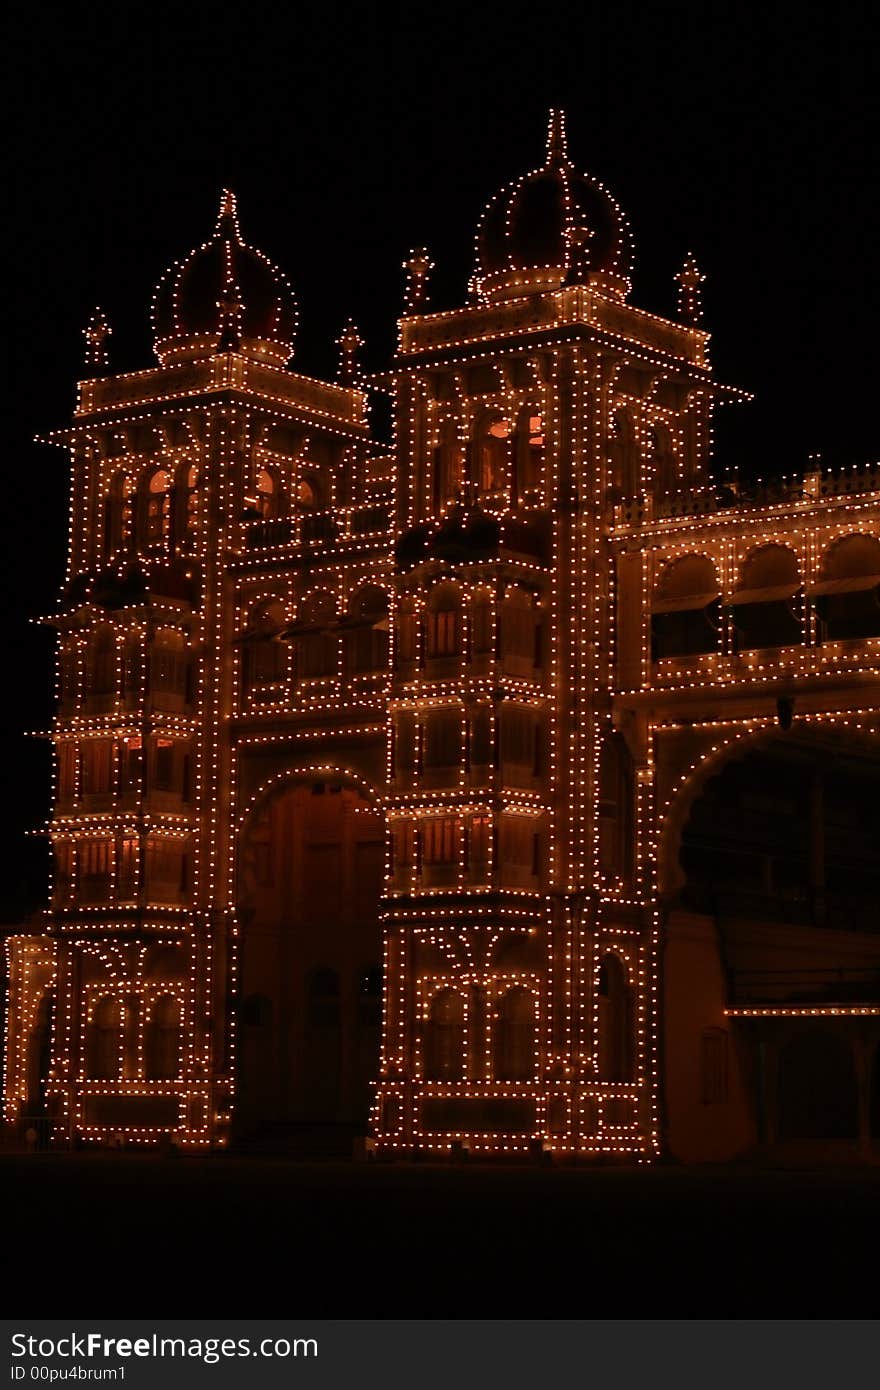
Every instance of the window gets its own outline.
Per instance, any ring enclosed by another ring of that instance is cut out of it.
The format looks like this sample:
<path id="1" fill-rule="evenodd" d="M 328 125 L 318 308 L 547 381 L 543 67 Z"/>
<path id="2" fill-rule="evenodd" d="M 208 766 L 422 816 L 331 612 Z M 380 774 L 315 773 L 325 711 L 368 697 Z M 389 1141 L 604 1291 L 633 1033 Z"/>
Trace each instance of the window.
<path id="1" fill-rule="evenodd" d="M 627 1082 L 633 1080 L 633 1016 L 632 993 L 628 983 L 625 968 L 619 957 L 610 953 L 600 961 L 598 986 L 597 1009 L 598 1041 L 598 1073 L 601 1080 Z"/>
<path id="2" fill-rule="evenodd" d="M 432 461 L 433 504 L 435 513 L 441 512 L 447 503 L 453 502 L 460 497 L 462 484 L 461 473 L 462 450 L 459 441 L 458 428 L 456 420 L 444 420 L 439 427 L 439 441 L 433 450 Z"/>
<path id="3" fill-rule="evenodd" d="M 270 519 L 278 514 L 278 506 L 279 498 L 275 480 L 272 474 L 266 469 L 260 469 L 257 480 L 257 488 L 256 509 L 264 519 Z"/>
<path id="4" fill-rule="evenodd" d="M 131 500 L 133 489 L 132 481 L 122 472 L 118 472 L 113 478 L 104 505 L 104 555 L 108 559 L 122 549 L 130 524 Z"/>
<path id="5" fill-rule="evenodd" d="M 510 421 L 500 415 L 484 418 L 476 430 L 472 450 L 472 481 L 478 493 L 492 495 L 503 491 L 507 488 L 508 463 L 512 431 Z"/>
<path id="6" fill-rule="evenodd" d="M 154 768 L 153 785 L 155 790 L 168 792 L 175 789 L 174 766 L 174 742 L 170 739 L 159 737 L 156 741 L 154 757 Z"/>
<path id="7" fill-rule="evenodd" d="M 270 601 L 257 607 L 251 614 L 243 646 L 242 671 L 243 686 L 246 693 L 258 687 L 273 685 L 286 679 L 288 666 L 288 646 L 281 638 L 286 624 L 283 606 L 279 601 Z"/>
<path id="8" fill-rule="evenodd" d="M 701 1098 L 703 1104 L 713 1104 L 726 1103 L 728 1096 L 728 1034 L 722 1029 L 711 1028 L 703 1031 L 701 1039 Z"/>
<path id="9" fill-rule="evenodd" d="M 95 904 L 109 901 L 110 891 L 110 879 L 114 862 L 114 847 L 112 839 L 83 840 L 78 844 L 79 900 L 85 904 Z"/>
<path id="10" fill-rule="evenodd" d="M 534 711 L 507 703 L 501 707 L 501 754 L 503 764 L 526 769 L 530 778 L 537 772 L 540 758 L 540 743 L 538 722 Z"/>
<path id="11" fill-rule="evenodd" d="M 484 882 L 488 873 L 492 828 L 489 815 L 475 815 L 470 820 L 466 845 L 468 865 L 472 881 L 477 883 Z"/>
<path id="12" fill-rule="evenodd" d="M 170 484 L 168 472 L 160 468 L 151 474 L 148 481 L 145 502 L 144 544 L 148 549 L 162 545 L 168 537 L 170 524 Z"/>
<path id="13" fill-rule="evenodd" d="M 612 488 L 618 496 L 633 497 L 639 490 L 639 454 L 633 420 L 628 410 L 620 408 L 613 416 L 611 427 L 611 437 L 609 450 L 611 462 Z"/>
<path id="14" fill-rule="evenodd" d="M 301 615 L 295 629 L 298 633 L 298 677 L 306 679 L 316 679 L 334 677 L 338 674 L 339 651 L 335 600 L 330 593 L 318 593 L 306 596 L 301 606 Z"/>
<path id="15" fill-rule="evenodd" d="M 91 1079 L 114 1080 L 120 1076 L 122 1055 L 122 1022 L 121 1007 L 118 1000 L 110 997 L 102 997 L 95 1002 L 86 1034 L 86 1075 Z"/>
<path id="16" fill-rule="evenodd" d="M 189 655 L 185 649 L 183 634 L 169 629 L 157 634 L 153 648 L 151 663 L 151 681 L 153 693 L 160 696 L 170 696 L 180 700 L 188 700 L 190 695 L 189 687 L 190 665 Z"/>
<path id="17" fill-rule="evenodd" d="M 137 896 L 137 885 L 139 861 L 139 841 L 133 837 L 126 837 L 121 841 L 117 890 L 117 895 L 120 903 L 133 902 Z"/>
<path id="18" fill-rule="evenodd" d="M 432 659 L 459 656 L 461 649 L 461 602 L 459 590 L 450 585 L 438 585 L 431 593 L 426 614 L 426 657 Z"/>
<path id="19" fill-rule="evenodd" d="M 149 1079 L 174 1079 L 180 1074 L 180 1004 L 171 994 L 158 997 L 153 1006 L 145 1032 L 144 1062 L 145 1076 Z"/>
<path id="20" fill-rule="evenodd" d="M 139 734 L 123 738 L 122 749 L 122 788 L 124 792 L 134 793 L 139 792 L 142 769 L 142 740 Z"/>
<path id="21" fill-rule="evenodd" d="M 73 860 L 73 847 L 69 841 L 55 841 L 53 847 L 54 869 L 54 885 L 56 901 L 61 905 L 65 905 L 69 902 L 72 888 Z"/>
<path id="22" fill-rule="evenodd" d="M 652 426 L 650 433 L 651 459 L 654 481 L 654 489 L 657 495 L 661 497 L 674 493 L 677 486 L 677 463 L 670 430 L 662 424 Z"/>
<path id="23" fill-rule="evenodd" d="M 533 666 L 537 664 L 537 625 L 538 613 L 531 592 L 519 586 L 512 586 L 506 591 L 501 610 L 501 651 L 502 659 L 513 673 L 530 674 Z"/>
<path id="24" fill-rule="evenodd" d="M 487 590 L 481 590 L 474 595 L 471 605 L 471 656 L 476 657 L 492 655 L 492 593 Z"/>
<path id="25" fill-rule="evenodd" d="M 880 636 L 880 540 L 867 534 L 853 534 L 839 540 L 824 556 L 819 582 L 813 586 L 820 638 L 824 641 L 845 640 Z"/>
<path id="26" fill-rule="evenodd" d="M 424 1041 L 424 1072 L 427 1080 L 448 1081 L 460 1081 L 464 1074 L 465 1042 L 465 1002 L 461 995 L 452 990 L 443 990 L 431 999 Z"/>
<path id="27" fill-rule="evenodd" d="M 662 573 L 655 589 L 652 606 L 652 655 L 655 660 L 676 656 L 688 656 L 717 651 L 720 620 L 719 588 L 714 563 L 707 556 L 689 555 L 673 562 Z"/>
<path id="28" fill-rule="evenodd" d="M 77 745 L 72 742 L 64 742 L 57 746 L 59 789 L 59 795 L 65 799 L 73 796 L 76 784 L 77 756 Z"/>
<path id="29" fill-rule="evenodd" d="M 489 707 L 483 706 L 476 709 L 471 717 L 470 740 L 470 761 L 471 769 L 486 769 L 491 763 L 491 712 Z"/>
<path id="30" fill-rule="evenodd" d="M 392 832 L 392 875 L 398 882 L 398 886 L 405 886 L 409 879 L 413 867 L 414 857 L 414 831 L 411 823 L 395 823 Z"/>
<path id="31" fill-rule="evenodd" d="M 176 534 L 180 542 L 196 534 L 198 523 L 198 469 L 193 465 L 185 465 L 178 475 Z"/>
<path id="32" fill-rule="evenodd" d="M 300 480 L 297 487 L 297 504 L 301 510 L 313 510 L 319 506 L 319 495 L 317 483 L 315 479 L 304 476 Z"/>
<path id="33" fill-rule="evenodd" d="M 346 635 L 346 662 L 350 674 L 365 674 L 383 672 L 387 669 L 388 659 L 389 633 L 388 606 L 387 596 L 379 589 L 370 587 L 353 596 L 350 607 L 349 629 Z"/>
<path id="34" fill-rule="evenodd" d="M 116 691 L 116 647 L 115 636 L 111 628 L 102 628 L 97 631 L 92 640 L 89 665 L 89 694 L 96 696 L 110 695 Z"/>
<path id="35" fill-rule="evenodd" d="M 418 633 L 415 604 L 412 599 L 404 598 L 398 610 L 396 628 L 396 659 L 399 664 L 410 664 L 415 662 L 417 658 Z"/>
<path id="36" fill-rule="evenodd" d="M 82 751 L 83 791 L 87 794 L 106 794 L 111 790 L 113 773 L 113 743 L 109 740 L 91 739 L 84 741 Z"/>
<path id="37" fill-rule="evenodd" d="M 740 583 L 732 599 L 736 646 L 738 650 L 747 650 L 777 647 L 799 643 L 802 639 L 799 593 L 800 578 L 796 554 L 785 546 L 769 544 L 750 555 L 743 565 Z"/>
<path id="38" fill-rule="evenodd" d="M 168 837 L 155 837 L 146 841 L 146 875 L 149 892 L 152 899 L 161 902 L 176 903 L 187 889 L 188 871 L 188 857 L 182 842 Z"/>
<path id="39" fill-rule="evenodd" d="M 451 865 L 457 861 L 457 823 L 454 817 L 430 817 L 422 820 L 421 825 L 422 851 L 423 862 L 427 865 Z"/>
<path id="40" fill-rule="evenodd" d="M 535 1003 L 533 995 L 526 989 L 516 988 L 507 992 L 498 1003 L 494 1025 L 493 1050 L 493 1071 L 495 1079 L 501 1081 L 530 1080 L 534 1078 L 536 1065 L 535 1048 Z"/>
<path id="41" fill-rule="evenodd" d="M 545 443 L 543 417 L 533 407 L 528 407 L 519 415 L 516 442 L 515 459 L 516 465 L 515 488 L 515 501 L 521 500 L 524 494 L 540 485 L 543 470 Z"/>
<path id="42" fill-rule="evenodd" d="M 442 709 L 429 712 L 425 717 L 423 766 L 427 768 L 458 768 L 461 762 L 462 748 L 462 716 L 458 709 Z"/>

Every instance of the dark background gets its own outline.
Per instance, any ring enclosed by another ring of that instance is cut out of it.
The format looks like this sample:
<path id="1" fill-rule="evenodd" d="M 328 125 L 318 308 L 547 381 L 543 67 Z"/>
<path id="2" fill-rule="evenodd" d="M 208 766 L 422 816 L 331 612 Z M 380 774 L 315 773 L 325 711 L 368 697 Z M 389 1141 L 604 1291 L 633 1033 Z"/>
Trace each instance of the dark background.
<path id="1" fill-rule="evenodd" d="M 6 278 L 9 386 L 2 584 L 7 628 L 1 844 L 0 920 L 14 921 L 41 903 L 45 879 L 45 844 L 24 834 L 47 813 L 48 759 L 45 744 L 21 738 L 22 729 L 45 729 L 51 717 L 51 640 L 27 619 L 51 611 L 63 573 L 67 499 L 66 455 L 31 441 L 68 420 L 82 353 L 81 330 L 98 301 L 111 318 L 113 369 L 150 365 L 149 301 L 165 265 L 211 233 L 221 186 L 237 191 L 242 233 L 288 271 L 301 307 L 296 369 L 316 375 L 334 370 L 336 335 L 351 313 L 367 339 L 366 366 L 378 369 L 388 358 L 401 301 L 403 255 L 415 244 L 427 243 L 435 260 L 433 307 L 461 303 L 472 264 L 474 228 L 484 203 L 503 182 L 542 162 L 547 107 L 565 107 L 572 157 L 613 191 L 631 220 L 636 244 L 634 303 L 665 314 L 675 309 L 673 276 L 690 248 L 706 273 L 705 302 L 718 376 L 756 392 L 755 404 L 721 412 L 717 464 L 768 478 L 799 471 L 812 452 L 841 467 L 875 457 L 876 279 L 877 24 L 866 5 L 584 3 L 470 8 L 451 4 L 354 5 L 327 0 L 321 6 L 262 6 L 18 5 L 10 28 L 7 131 L 13 148 L 7 187 L 13 243 Z"/>

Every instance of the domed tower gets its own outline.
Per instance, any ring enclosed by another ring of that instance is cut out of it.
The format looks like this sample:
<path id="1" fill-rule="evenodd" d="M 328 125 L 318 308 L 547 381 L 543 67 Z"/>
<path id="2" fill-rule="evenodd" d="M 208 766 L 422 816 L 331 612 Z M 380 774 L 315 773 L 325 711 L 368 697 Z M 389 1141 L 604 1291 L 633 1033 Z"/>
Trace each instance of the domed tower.
<path id="1" fill-rule="evenodd" d="M 632 242 L 626 217 L 610 193 L 593 177 L 577 171 L 568 155 L 563 112 L 550 111 L 545 163 L 502 188 L 485 208 L 477 231 L 475 284 L 480 297 L 495 303 L 528 294 L 554 290 L 566 283 L 598 282 L 623 297 L 630 290 L 629 275 L 632 259 Z"/>
<path id="2" fill-rule="evenodd" d="M 260 251 L 247 245 L 241 237 L 234 193 L 224 189 L 213 235 L 166 271 L 155 291 L 152 312 L 156 353 L 162 366 L 197 360 L 221 351 L 234 349 L 244 355 L 283 367 L 292 357 L 297 318 L 295 297 L 285 275 Z"/>

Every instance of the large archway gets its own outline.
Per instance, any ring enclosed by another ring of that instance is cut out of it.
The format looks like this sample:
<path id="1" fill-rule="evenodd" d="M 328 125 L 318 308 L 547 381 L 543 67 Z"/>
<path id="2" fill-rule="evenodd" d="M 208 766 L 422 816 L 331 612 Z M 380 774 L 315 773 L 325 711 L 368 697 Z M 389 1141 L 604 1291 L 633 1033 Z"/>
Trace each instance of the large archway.
<path id="1" fill-rule="evenodd" d="M 383 884 L 384 846 L 382 817 L 361 788 L 318 774 L 268 790 L 242 829 L 238 868 L 238 904 L 242 925 L 238 992 L 236 1132 L 241 1136 L 310 1130 L 339 1135 L 340 1144 L 367 1127 L 372 1083 L 377 1079 L 381 1012 L 381 934 L 377 913 Z"/>
<path id="2" fill-rule="evenodd" d="M 728 757 L 694 780 L 695 791 L 688 800 L 679 835 L 677 871 L 682 906 L 720 919 L 825 926 L 841 930 L 874 930 L 880 889 L 880 740 L 868 734 L 841 728 L 797 725 L 787 732 L 778 728 L 731 748 Z"/>
<path id="3" fill-rule="evenodd" d="M 870 729 L 797 719 L 788 730 L 773 724 L 717 747 L 681 781 L 659 836 L 659 886 L 664 902 L 663 969 L 664 1093 L 669 1147 L 683 1158 L 726 1158 L 757 1144 L 807 1140 L 863 1142 L 858 1117 L 867 1099 L 853 1065 L 864 1008 L 880 1001 L 880 742 Z M 833 1009 L 838 1037 L 813 1037 L 810 1023 Z"/>

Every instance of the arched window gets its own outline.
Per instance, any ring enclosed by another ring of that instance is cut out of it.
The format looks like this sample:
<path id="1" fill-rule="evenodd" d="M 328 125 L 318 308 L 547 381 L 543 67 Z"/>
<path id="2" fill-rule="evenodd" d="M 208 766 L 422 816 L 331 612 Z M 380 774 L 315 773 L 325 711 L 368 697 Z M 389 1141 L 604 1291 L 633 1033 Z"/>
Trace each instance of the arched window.
<path id="1" fill-rule="evenodd" d="M 176 489 L 175 516 L 175 537 L 180 544 L 196 534 L 198 521 L 198 470 L 195 465 L 186 462 L 179 471 Z"/>
<path id="2" fill-rule="evenodd" d="M 462 455 L 457 422 L 453 419 L 447 419 L 440 424 L 438 442 L 433 450 L 432 463 L 433 509 L 438 514 L 446 505 L 459 499 L 462 491 L 461 465 Z"/>
<path id="3" fill-rule="evenodd" d="M 323 590 L 305 597 L 301 605 L 300 616 L 293 629 L 297 636 L 298 664 L 298 677 L 302 679 L 317 679 L 335 677 L 338 673 L 339 656 L 336 605 L 333 595 Z"/>
<path id="4" fill-rule="evenodd" d="M 544 422 L 541 412 L 532 406 L 526 406 L 518 415 L 514 452 L 515 472 L 513 482 L 513 502 L 521 501 L 524 495 L 540 485 L 544 464 L 545 442 Z"/>
<path id="5" fill-rule="evenodd" d="M 145 1074 L 148 1079 L 174 1079 L 180 1074 L 180 1006 L 178 1000 L 171 995 L 162 995 L 154 1003 L 146 1030 L 145 1045 Z"/>
<path id="6" fill-rule="evenodd" d="M 495 1080 L 504 1081 L 530 1080 L 534 1078 L 536 1062 L 535 1033 L 535 1001 L 530 991 L 522 988 L 515 988 L 508 991 L 498 1002 L 494 1024 L 493 1051 L 493 1072 Z"/>
<path id="7" fill-rule="evenodd" d="M 636 440 L 635 426 L 630 412 L 626 409 L 619 409 L 613 414 L 611 426 L 610 456 L 611 460 L 612 486 L 617 495 L 627 497 L 635 496 L 639 489 L 639 452 Z"/>
<path id="8" fill-rule="evenodd" d="M 88 670 L 88 684 L 89 694 L 95 696 L 106 696 L 115 693 L 117 685 L 116 652 L 115 635 L 111 627 L 101 627 L 95 632 L 90 646 Z"/>
<path id="9" fill-rule="evenodd" d="M 448 1081 L 460 1081 L 464 1074 L 465 1048 L 465 1005 L 463 997 L 454 990 L 448 989 L 437 993 L 430 1002 L 424 1042 L 424 1073 L 427 1080 Z"/>
<path id="10" fill-rule="evenodd" d="M 634 1039 L 632 993 L 628 983 L 625 968 L 619 957 L 609 953 L 601 960 L 599 970 L 597 1007 L 598 1037 L 598 1073 L 601 1080 L 627 1082 L 633 1079 L 633 1063 Z"/>
<path id="11" fill-rule="evenodd" d="M 317 480 L 306 476 L 302 476 L 297 487 L 297 504 L 299 508 L 306 511 L 313 510 L 319 506 L 320 502 Z"/>
<path id="12" fill-rule="evenodd" d="M 719 587 L 714 564 L 707 556 L 689 555 L 674 561 L 662 572 L 654 592 L 652 607 L 652 655 L 655 660 L 675 656 L 686 656 L 717 651 L 720 616 Z"/>
<path id="13" fill-rule="evenodd" d="M 425 617 L 425 654 L 427 659 L 449 658 L 459 656 L 461 652 L 461 593 L 455 585 L 439 584 L 432 589 L 428 602 Z"/>
<path id="14" fill-rule="evenodd" d="M 169 536 L 171 513 L 170 482 L 168 473 L 163 469 L 157 469 L 148 477 L 144 506 L 144 521 L 143 540 L 146 548 L 154 548 L 164 544 Z"/>
<path id="15" fill-rule="evenodd" d="M 120 1076 L 122 1057 L 122 1014 L 119 999 L 106 996 L 95 1001 L 87 1030 L 86 1043 L 86 1074 L 89 1079 L 114 1080 Z"/>
<path id="16" fill-rule="evenodd" d="M 824 555 L 819 582 L 812 589 L 820 625 L 820 639 L 830 641 L 880 636 L 880 540 L 867 534 L 852 534 L 837 541 Z"/>
<path id="17" fill-rule="evenodd" d="M 737 650 L 749 650 L 798 644 L 802 639 L 799 597 L 800 581 L 797 557 L 788 547 L 772 544 L 753 552 L 746 560 L 742 568 L 740 584 L 732 599 Z"/>
<path id="18" fill-rule="evenodd" d="M 264 519 L 268 520 L 278 515 L 279 511 L 279 496 L 276 481 L 272 473 L 264 468 L 258 472 L 257 483 L 256 509 Z"/>
<path id="19" fill-rule="evenodd" d="M 386 671 L 388 664 L 389 634 L 388 603 L 387 596 L 380 588 L 370 586 L 359 591 L 351 600 L 345 640 L 346 666 L 349 674 L 366 674 Z"/>
<path id="20" fill-rule="evenodd" d="M 500 413 L 489 413 L 482 416 L 475 428 L 471 450 L 472 459 L 471 472 L 471 481 L 477 495 L 497 495 L 507 489 L 512 435 L 511 422 Z"/>
<path id="21" fill-rule="evenodd" d="M 242 680 L 245 695 L 257 689 L 273 686 L 286 679 L 288 670 L 288 647 L 281 636 L 286 626 L 284 608 L 280 601 L 270 600 L 257 606 L 251 613 L 243 646 L 242 661 Z"/>
<path id="22" fill-rule="evenodd" d="M 108 559 L 123 548 L 130 523 L 130 506 L 133 484 L 124 472 L 120 471 L 113 478 L 105 501 L 104 524 L 104 557 Z"/>

